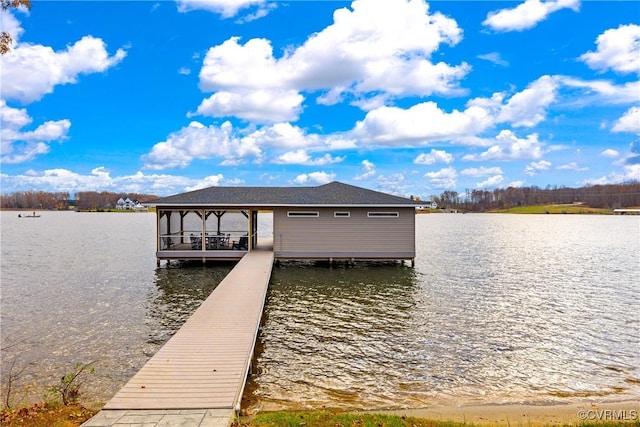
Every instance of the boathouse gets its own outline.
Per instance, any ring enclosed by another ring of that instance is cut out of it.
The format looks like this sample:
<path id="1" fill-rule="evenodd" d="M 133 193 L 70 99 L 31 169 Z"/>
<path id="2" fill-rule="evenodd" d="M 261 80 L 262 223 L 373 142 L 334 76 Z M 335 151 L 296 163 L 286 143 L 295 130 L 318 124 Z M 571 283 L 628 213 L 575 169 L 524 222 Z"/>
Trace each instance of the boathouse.
<path id="1" fill-rule="evenodd" d="M 418 202 L 405 198 L 337 182 L 327 184 L 314 187 L 211 187 L 158 199 L 147 203 L 156 208 L 157 228 L 157 246 L 156 255 L 158 266 L 162 260 L 227 260 L 239 259 L 258 245 L 258 214 L 266 212 L 273 212 L 273 230 L 261 230 L 263 235 L 272 235 L 275 260 L 411 260 L 415 260 L 415 212 Z"/>

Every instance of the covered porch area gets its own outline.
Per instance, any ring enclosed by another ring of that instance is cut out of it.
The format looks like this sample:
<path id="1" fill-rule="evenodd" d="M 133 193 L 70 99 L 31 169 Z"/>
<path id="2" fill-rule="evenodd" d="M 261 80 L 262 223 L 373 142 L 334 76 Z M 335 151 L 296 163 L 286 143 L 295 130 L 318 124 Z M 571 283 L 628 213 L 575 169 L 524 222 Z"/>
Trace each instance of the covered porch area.
<path id="1" fill-rule="evenodd" d="M 237 260 L 258 246 L 258 209 L 235 207 L 168 207 L 156 206 L 157 230 L 156 255 L 158 267 L 162 260 L 201 260 L 205 262 L 209 260 Z"/>

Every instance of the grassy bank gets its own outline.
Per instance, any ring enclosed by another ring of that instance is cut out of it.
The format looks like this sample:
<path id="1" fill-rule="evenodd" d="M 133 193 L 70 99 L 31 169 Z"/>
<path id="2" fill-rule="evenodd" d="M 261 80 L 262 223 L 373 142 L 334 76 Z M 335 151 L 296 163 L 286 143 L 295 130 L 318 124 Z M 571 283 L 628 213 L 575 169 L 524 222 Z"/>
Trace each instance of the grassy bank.
<path id="1" fill-rule="evenodd" d="M 473 422 L 466 421 L 462 422 L 435 420 L 425 418 L 404 416 L 398 415 L 349 413 L 320 410 L 318 411 L 281 411 L 259 414 L 252 417 L 240 419 L 234 426 L 239 427 L 451 427 L 474 426 Z M 594 421 L 574 423 L 565 423 L 554 421 L 545 422 L 537 425 L 588 427 L 640 426 L 640 421 L 636 420 L 629 421 Z M 488 424 L 499 425 L 523 425 L 532 426 L 531 420 L 520 422 L 516 421 L 503 423 L 480 423 L 484 425 Z"/>
<path id="2" fill-rule="evenodd" d="M 5 409 L 0 412 L 0 424 L 4 427 L 75 427 L 79 426 L 98 412 L 97 410 L 90 410 L 78 404 L 63 405 L 58 403 L 44 402 L 28 407 L 24 407 L 16 409 Z"/>
<path id="3" fill-rule="evenodd" d="M 624 421 L 596 421 L 573 423 L 569 423 L 553 421 L 532 424 L 531 420 L 500 423 L 484 422 L 477 424 L 467 421 L 466 422 L 434 420 L 426 418 L 384 414 L 366 413 L 354 413 L 338 411 L 320 410 L 310 411 L 281 411 L 261 413 L 250 417 L 243 417 L 233 423 L 233 427 L 464 427 L 479 425 L 525 425 L 529 427 L 533 425 L 579 427 L 640 427 L 640 421 L 636 420 Z M 0 415 L 0 424 L 4 427 L 78 427 L 93 416 L 98 411 L 88 409 L 78 404 L 66 405 L 51 403 L 41 403 L 34 406 L 10 410 L 3 410 Z"/>
<path id="4" fill-rule="evenodd" d="M 593 208 L 581 205 L 536 205 L 532 206 L 524 206 L 498 210 L 493 212 L 502 213 L 529 214 L 611 214 L 613 213 L 611 209 L 607 209 Z"/>
<path id="5" fill-rule="evenodd" d="M 428 420 L 414 417 L 407 417 L 394 415 L 372 414 L 361 414 L 325 411 L 281 411 L 264 413 L 248 418 L 243 418 L 234 425 L 238 427 L 360 427 L 455 427 L 469 424 Z"/>

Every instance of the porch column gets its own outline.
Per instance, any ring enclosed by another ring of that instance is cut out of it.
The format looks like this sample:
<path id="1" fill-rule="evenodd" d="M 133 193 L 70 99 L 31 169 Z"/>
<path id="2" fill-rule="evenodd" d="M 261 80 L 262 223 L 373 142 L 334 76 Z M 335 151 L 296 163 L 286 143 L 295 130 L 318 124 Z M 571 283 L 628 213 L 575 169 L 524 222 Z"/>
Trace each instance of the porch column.
<path id="1" fill-rule="evenodd" d="M 201 212 L 202 223 L 201 236 L 201 249 L 202 251 L 206 251 L 207 247 L 206 242 L 206 226 L 207 214 L 205 209 L 204 208 Z"/>
<path id="2" fill-rule="evenodd" d="M 258 210 L 250 210 L 249 221 L 249 250 L 253 249 L 257 246 L 258 218 Z"/>

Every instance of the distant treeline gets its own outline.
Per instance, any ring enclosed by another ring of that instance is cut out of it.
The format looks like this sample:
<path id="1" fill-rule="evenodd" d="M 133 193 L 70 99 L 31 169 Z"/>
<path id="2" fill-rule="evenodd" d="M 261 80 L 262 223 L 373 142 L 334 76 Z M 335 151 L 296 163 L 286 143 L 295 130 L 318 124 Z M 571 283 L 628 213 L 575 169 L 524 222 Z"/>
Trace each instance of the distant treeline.
<path id="1" fill-rule="evenodd" d="M 505 189 L 485 190 L 466 190 L 464 194 L 453 191 L 445 191 L 438 196 L 432 196 L 431 200 L 437 203 L 438 207 L 444 209 L 455 209 L 478 212 L 522 206 L 581 203 L 594 208 L 606 208 L 610 209 L 640 206 L 640 181 L 620 184 L 588 186 L 579 188 L 557 187 L 549 186 L 543 189 L 535 186 L 529 187 L 509 187 Z M 75 200 L 71 200 L 68 192 L 51 193 L 40 191 L 25 191 L 0 196 L 0 208 L 5 209 L 51 209 L 64 210 L 74 208 L 78 210 L 93 210 L 114 209 L 119 198 L 127 198 L 144 203 L 158 198 L 154 195 L 131 193 L 97 192 L 93 191 L 76 193 Z"/>
<path id="2" fill-rule="evenodd" d="M 114 209 L 119 198 L 136 200 L 142 203 L 158 198 L 158 196 L 133 193 L 95 192 L 96 191 L 81 192 L 75 193 L 75 199 L 71 199 L 69 192 L 55 192 L 55 193 L 40 191 L 24 191 L 4 195 L 0 195 L 0 207 L 3 209 L 25 209 L 29 210 L 34 209 L 61 210 L 75 209 L 80 210 L 91 210 Z"/>
<path id="3" fill-rule="evenodd" d="M 439 196 L 432 196 L 432 200 L 436 202 L 439 208 L 448 209 L 455 209 L 480 212 L 499 209 L 506 209 L 519 206 L 523 206 L 582 203 L 593 208 L 613 209 L 640 206 L 640 181 L 620 184 L 587 186 L 578 188 L 558 187 L 549 186 L 543 189 L 535 186 L 529 187 L 510 187 L 505 189 L 485 190 L 467 190 L 463 194 L 453 191 L 445 191 Z"/>

